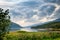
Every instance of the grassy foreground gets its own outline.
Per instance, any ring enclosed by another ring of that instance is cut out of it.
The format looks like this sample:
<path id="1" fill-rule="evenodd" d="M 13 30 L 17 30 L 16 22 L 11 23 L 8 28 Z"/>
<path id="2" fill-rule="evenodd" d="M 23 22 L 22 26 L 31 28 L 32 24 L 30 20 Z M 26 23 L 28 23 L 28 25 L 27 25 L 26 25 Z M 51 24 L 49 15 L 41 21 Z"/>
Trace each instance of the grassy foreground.
<path id="1" fill-rule="evenodd" d="M 20 31 L 16 32 L 11 32 L 4 37 L 4 40 L 60 40 L 60 33 L 58 32 L 29 32 Z"/>

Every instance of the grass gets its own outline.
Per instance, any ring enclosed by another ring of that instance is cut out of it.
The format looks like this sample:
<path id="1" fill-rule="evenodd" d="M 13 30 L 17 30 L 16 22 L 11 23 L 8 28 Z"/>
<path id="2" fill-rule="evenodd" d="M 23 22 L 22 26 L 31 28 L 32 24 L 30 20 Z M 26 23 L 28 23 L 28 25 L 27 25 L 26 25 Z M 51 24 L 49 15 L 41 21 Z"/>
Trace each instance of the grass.
<path id="1" fill-rule="evenodd" d="M 20 31 L 16 32 L 11 32 L 5 36 L 4 40 L 60 40 L 60 32 L 27 32 L 23 31 Z"/>

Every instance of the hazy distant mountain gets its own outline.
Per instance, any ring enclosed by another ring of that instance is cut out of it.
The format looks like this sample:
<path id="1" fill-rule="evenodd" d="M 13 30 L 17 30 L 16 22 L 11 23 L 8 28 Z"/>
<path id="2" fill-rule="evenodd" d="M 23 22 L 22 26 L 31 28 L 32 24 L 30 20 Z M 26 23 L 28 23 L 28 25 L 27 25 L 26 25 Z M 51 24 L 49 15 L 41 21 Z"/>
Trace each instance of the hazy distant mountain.
<path id="1" fill-rule="evenodd" d="M 32 28 L 36 28 L 34 29 L 41 28 L 60 28 L 60 18 L 58 19 L 57 19 L 53 21 L 40 25 L 30 27 Z"/>
<path id="2" fill-rule="evenodd" d="M 21 27 L 23 27 L 19 25 L 13 22 L 12 22 L 9 29 L 13 31 L 18 30 L 20 30 Z"/>

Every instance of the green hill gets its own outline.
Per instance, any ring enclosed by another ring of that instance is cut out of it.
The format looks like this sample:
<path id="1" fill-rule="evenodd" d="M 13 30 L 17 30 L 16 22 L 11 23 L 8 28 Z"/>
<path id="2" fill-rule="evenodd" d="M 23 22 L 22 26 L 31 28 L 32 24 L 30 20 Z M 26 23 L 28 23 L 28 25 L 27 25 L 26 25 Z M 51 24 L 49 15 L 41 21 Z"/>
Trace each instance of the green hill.
<path id="1" fill-rule="evenodd" d="M 54 21 L 52 22 L 50 22 L 45 24 L 39 25 L 38 25 L 31 28 L 37 29 L 42 28 L 60 28 L 60 22 L 55 21 L 57 22 Z"/>

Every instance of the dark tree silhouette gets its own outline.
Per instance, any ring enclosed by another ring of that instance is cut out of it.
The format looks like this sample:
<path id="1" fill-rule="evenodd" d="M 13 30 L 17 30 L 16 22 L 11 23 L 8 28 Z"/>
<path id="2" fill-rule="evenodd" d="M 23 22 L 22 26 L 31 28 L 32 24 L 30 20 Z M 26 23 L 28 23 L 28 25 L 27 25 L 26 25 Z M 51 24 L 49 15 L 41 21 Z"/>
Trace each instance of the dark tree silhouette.
<path id="1" fill-rule="evenodd" d="M 10 16 L 8 15 L 9 11 L 9 9 L 8 9 L 4 11 L 1 7 L 0 9 L 0 40 L 3 40 L 3 38 L 8 31 L 8 30 L 10 23 Z"/>

